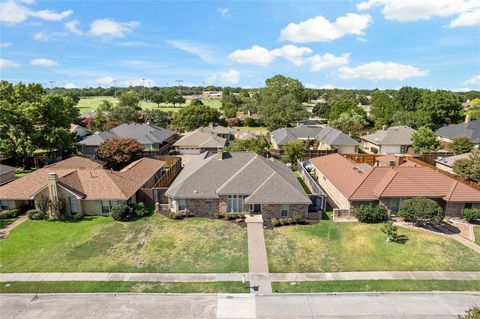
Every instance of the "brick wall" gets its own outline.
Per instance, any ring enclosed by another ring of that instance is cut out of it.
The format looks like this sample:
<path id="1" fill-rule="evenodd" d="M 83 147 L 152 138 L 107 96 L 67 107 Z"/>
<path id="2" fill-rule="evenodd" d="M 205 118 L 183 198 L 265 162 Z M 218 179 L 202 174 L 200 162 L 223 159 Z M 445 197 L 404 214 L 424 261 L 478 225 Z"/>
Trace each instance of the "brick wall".
<path id="1" fill-rule="evenodd" d="M 280 213 L 282 204 L 262 204 L 262 215 L 264 222 L 270 222 L 272 218 L 281 218 L 281 217 Z M 289 206 L 289 213 L 288 217 L 292 217 L 294 213 L 297 213 L 307 218 L 308 210 L 308 205 L 304 204 L 292 204 L 290 205 Z"/>
<path id="2" fill-rule="evenodd" d="M 462 217 L 462 210 L 464 209 L 465 203 L 462 202 L 458 203 L 453 202 L 449 202 L 446 204 L 445 211 L 445 215 L 451 217 Z M 480 208 L 480 203 L 474 203 L 471 208 Z"/>
<path id="3" fill-rule="evenodd" d="M 186 199 L 186 207 L 189 211 L 194 213 L 198 216 L 202 217 L 206 217 L 210 216 L 214 213 L 219 211 L 219 201 L 216 199 L 207 200 L 201 199 Z"/>

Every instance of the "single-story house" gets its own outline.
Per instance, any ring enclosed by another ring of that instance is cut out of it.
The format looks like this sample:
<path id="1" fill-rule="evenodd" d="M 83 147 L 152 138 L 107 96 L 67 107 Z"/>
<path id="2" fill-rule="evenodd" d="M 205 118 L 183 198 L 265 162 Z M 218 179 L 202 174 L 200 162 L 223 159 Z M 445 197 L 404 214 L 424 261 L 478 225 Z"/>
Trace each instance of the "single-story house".
<path id="1" fill-rule="evenodd" d="M 107 140 L 115 138 L 130 138 L 135 139 L 142 145 L 144 149 L 160 149 L 165 146 L 171 144 L 175 140 L 176 132 L 147 123 L 141 124 L 133 123 L 131 124 L 122 124 L 108 131 L 98 132 L 87 137 L 76 144 L 78 150 L 81 155 L 93 157 L 96 155 L 98 147 Z"/>
<path id="2" fill-rule="evenodd" d="M 406 154 L 409 148 L 413 144 L 412 135 L 417 131 L 407 126 L 395 126 L 385 129 L 379 130 L 372 134 L 361 136 L 363 143 L 364 149 L 367 153 L 376 154 Z"/>
<path id="3" fill-rule="evenodd" d="M 173 145 L 177 153 L 182 155 L 193 154 L 200 154 L 206 151 L 215 152 L 223 150 L 229 139 L 232 139 L 234 132 L 221 127 L 206 127 L 204 128 L 200 128 L 194 131 L 187 133 L 177 141 Z"/>
<path id="4" fill-rule="evenodd" d="M 253 152 L 220 152 L 209 156 L 204 152 L 200 158 L 195 159 L 188 163 L 165 193 L 168 199 L 170 210 L 175 211 L 189 210 L 200 216 L 209 216 L 217 212 L 233 213 L 240 212 L 250 212 L 263 215 L 264 221 L 273 218 L 288 217 L 296 213 L 306 217 L 308 210 L 308 206 L 311 202 L 298 181 L 287 166 L 281 162 L 272 158 L 268 159 Z"/>
<path id="5" fill-rule="evenodd" d="M 202 97 L 205 99 L 218 99 L 222 98 L 222 91 L 205 91 L 202 93 Z"/>
<path id="6" fill-rule="evenodd" d="M 330 205 L 335 208 L 351 210 L 360 205 L 366 203 L 380 204 L 384 206 L 393 214 L 397 213 L 401 205 L 402 200 L 420 196 L 435 200 L 443 207 L 447 216 L 461 216 L 462 208 L 480 208 L 480 191 L 444 174 L 426 166 L 410 165 L 408 160 L 401 157 L 398 166 L 377 166 L 373 167 L 367 164 L 355 164 L 339 154 L 333 154 L 310 159 L 313 166 L 318 183 L 327 195 Z"/>
<path id="7" fill-rule="evenodd" d="M 473 153 L 464 153 L 466 154 L 461 154 L 452 156 L 444 157 L 439 157 L 435 160 L 436 164 L 436 167 L 442 170 L 450 173 L 455 174 L 453 171 L 453 167 L 456 161 L 462 159 L 468 159 L 471 155 Z"/>
<path id="8" fill-rule="evenodd" d="M 2 164 L 0 164 L 0 185 L 2 185 L 12 181 L 15 180 L 15 172 L 16 168 L 14 167 Z"/>
<path id="9" fill-rule="evenodd" d="M 37 170 L 0 187 L 0 201 L 2 209 L 9 209 L 27 206 L 31 208 L 35 207 L 39 208 L 43 203 L 57 199 L 62 200 L 67 214 L 99 215 L 108 213 L 112 207 L 118 203 L 136 203 L 138 198 L 143 198 L 143 189 L 148 189 L 154 186 L 163 173 L 164 161 L 148 158 L 143 158 L 133 162 L 120 171 L 116 171 L 104 169 L 102 162 L 79 156 L 75 156 Z"/>
<path id="10" fill-rule="evenodd" d="M 296 140 L 305 140 L 317 142 L 319 144 L 315 148 L 319 150 L 331 150 L 336 149 L 338 153 L 357 153 L 359 143 L 349 136 L 342 132 L 334 128 L 328 126 L 322 127 L 302 125 L 299 125 L 295 127 L 288 127 L 277 129 L 271 133 L 271 144 L 276 149 L 283 149 L 284 146 L 290 142 Z"/>
<path id="11" fill-rule="evenodd" d="M 70 126 L 70 133 L 75 133 L 77 137 L 82 138 L 83 138 L 88 135 L 90 135 L 90 132 L 85 129 L 85 128 L 79 125 L 75 124 L 72 123 Z"/>
<path id="12" fill-rule="evenodd" d="M 475 120 L 471 120 L 467 114 L 465 121 L 463 123 L 444 126 L 436 130 L 436 134 L 441 142 L 448 148 L 448 145 L 452 143 L 455 138 L 462 137 L 468 137 L 473 143 L 475 147 L 480 147 L 480 119 Z"/>

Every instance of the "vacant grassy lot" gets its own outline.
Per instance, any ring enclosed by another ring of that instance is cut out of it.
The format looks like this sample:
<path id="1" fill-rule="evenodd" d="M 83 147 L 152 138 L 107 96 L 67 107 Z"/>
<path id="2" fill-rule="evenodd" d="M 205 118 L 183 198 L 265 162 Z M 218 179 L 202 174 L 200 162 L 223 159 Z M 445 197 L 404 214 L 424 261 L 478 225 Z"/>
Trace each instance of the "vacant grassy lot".
<path id="1" fill-rule="evenodd" d="M 77 106 L 80 110 L 80 113 L 85 113 L 97 108 L 100 103 L 104 100 L 111 101 L 109 102 L 115 103 L 118 101 L 116 98 L 109 96 L 104 96 L 100 97 L 82 98 L 79 102 Z M 172 107 L 172 104 L 160 103 L 160 109 L 167 112 L 171 111 L 176 112 L 180 110 L 180 109 L 188 104 L 177 105 L 176 107 Z M 209 105 L 211 107 L 219 109 L 221 106 L 221 100 L 201 100 L 205 105 Z M 158 108 L 157 104 L 150 102 L 145 102 L 141 101 L 140 106 L 144 109 L 149 109 Z"/>
<path id="2" fill-rule="evenodd" d="M 246 231 L 232 223 L 222 221 L 197 218 L 177 221 L 156 215 L 132 222 L 115 222 L 109 217 L 88 217 L 78 222 L 26 221 L 11 232 L 9 236 L 0 242 L 0 272 L 180 272 L 244 272 L 248 270 L 246 235 Z"/>
<path id="3" fill-rule="evenodd" d="M 403 229 L 399 229 L 399 234 L 408 236 L 408 241 L 403 244 L 386 242 L 385 236 L 380 229 L 382 224 L 365 224 L 354 222 L 335 223 L 329 220 L 322 220 L 319 224 L 307 226 L 289 226 L 266 231 L 266 241 L 270 272 L 311 272 L 346 271 L 379 271 L 383 270 L 394 271 L 408 270 L 427 271 L 435 270 L 480 271 L 480 255 L 472 250 L 451 239 L 438 235 Z"/>
<path id="4" fill-rule="evenodd" d="M 395 291 L 480 291 L 480 281 L 476 280 L 387 280 L 353 280 L 349 281 L 324 281 L 302 282 L 276 282 L 272 283 L 272 288 L 274 292 L 281 293 L 304 293 L 327 292 L 372 292 Z"/>
<path id="5" fill-rule="evenodd" d="M 115 281 L 108 282 L 80 281 L 67 281 L 63 282 L 0 282 L 0 293 L 96 293 L 121 292 L 144 293 L 248 293 L 250 289 L 247 281 L 244 285 L 240 282 L 190 282 L 186 283 L 178 282 L 149 282 Z"/>
<path id="6" fill-rule="evenodd" d="M 480 245 L 480 226 L 476 226 L 478 227 L 474 227 L 475 239 L 475 243 L 478 245 Z"/>

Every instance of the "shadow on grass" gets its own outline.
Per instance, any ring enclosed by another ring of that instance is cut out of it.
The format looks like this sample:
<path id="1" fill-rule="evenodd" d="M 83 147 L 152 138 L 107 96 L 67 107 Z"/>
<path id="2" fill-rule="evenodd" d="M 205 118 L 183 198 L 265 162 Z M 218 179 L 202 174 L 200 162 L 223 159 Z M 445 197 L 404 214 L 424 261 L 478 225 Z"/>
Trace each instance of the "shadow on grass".
<path id="1" fill-rule="evenodd" d="M 397 238 L 391 240 L 391 242 L 399 244 L 404 244 L 409 240 L 408 236 L 404 235 L 398 235 Z"/>

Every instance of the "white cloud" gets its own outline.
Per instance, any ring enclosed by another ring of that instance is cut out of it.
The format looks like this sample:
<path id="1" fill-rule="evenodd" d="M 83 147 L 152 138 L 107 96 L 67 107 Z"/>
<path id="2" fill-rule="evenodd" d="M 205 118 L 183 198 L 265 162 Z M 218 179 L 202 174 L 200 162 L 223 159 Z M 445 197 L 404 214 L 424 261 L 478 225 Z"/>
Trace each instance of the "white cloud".
<path id="1" fill-rule="evenodd" d="M 124 37 L 125 34 L 133 32 L 133 29 L 139 26 L 139 21 L 122 22 L 118 22 L 111 18 L 107 18 L 103 19 L 94 20 L 90 25 L 89 34 L 95 36 L 100 36 L 112 38 L 117 37 Z"/>
<path id="2" fill-rule="evenodd" d="M 39 33 L 35 33 L 33 37 L 36 41 L 46 42 L 50 40 L 66 36 L 67 35 L 69 35 L 65 32 L 55 32 L 48 34 L 41 32 L 37 32 Z"/>
<path id="3" fill-rule="evenodd" d="M 115 80 L 113 77 L 109 76 L 105 76 L 103 77 L 99 77 L 95 79 L 94 80 L 95 83 L 101 86 L 112 86 Z"/>
<path id="4" fill-rule="evenodd" d="M 118 45 L 126 47 L 133 47 L 144 46 L 148 46 L 148 43 L 144 42 L 136 41 L 128 41 L 124 42 L 118 43 Z"/>
<path id="5" fill-rule="evenodd" d="M 83 34 L 83 31 L 82 31 L 76 26 L 80 23 L 76 20 L 71 20 L 73 21 L 66 22 L 65 25 L 65 29 L 70 32 L 74 34 L 81 35 Z"/>
<path id="6" fill-rule="evenodd" d="M 311 83 L 307 83 L 306 82 L 305 87 L 312 89 L 346 89 L 346 88 L 331 84 L 318 85 Z"/>
<path id="7" fill-rule="evenodd" d="M 336 40 L 344 36 L 353 34 L 358 35 L 365 35 L 364 31 L 372 21 L 371 15 L 362 15 L 354 13 L 349 13 L 344 16 L 336 18 L 335 22 L 331 22 L 322 16 L 318 16 L 299 23 L 291 23 L 281 30 L 280 40 L 298 43 L 321 42 Z"/>
<path id="8" fill-rule="evenodd" d="M 270 51 L 271 55 L 274 57 L 280 57 L 285 59 L 295 64 L 295 65 L 299 65 L 303 64 L 308 61 L 303 57 L 312 53 L 312 49 L 311 49 L 307 47 L 299 47 L 292 45 L 286 45 L 281 48 Z"/>
<path id="9" fill-rule="evenodd" d="M 77 88 L 77 85 L 76 84 L 72 82 L 69 82 L 64 84 L 64 88 L 69 89 Z"/>
<path id="10" fill-rule="evenodd" d="M 336 56 L 330 53 L 326 53 L 323 55 L 315 55 L 310 58 L 309 59 L 311 65 L 310 70 L 313 71 L 319 71 L 326 68 L 338 67 L 340 66 L 347 65 L 349 62 L 350 53 L 345 53 L 340 56 Z"/>
<path id="11" fill-rule="evenodd" d="M 456 18 L 450 22 L 449 27 L 471 26 L 480 24 L 480 1 L 476 0 L 388 0 L 367 0 L 356 5 L 359 10 L 368 10 L 378 6 L 382 7 L 382 13 L 387 20 L 392 20 L 404 22 L 422 20 L 427 20 L 436 17 L 445 17 L 456 16 Z"/>
<path id="12" fill-rule="evenodd" d="M 464 80 L 464 84 L 467 84 L 480 85 L 480 75 L 477 75 L 465 81 Z"/>
<path id="13" fill-rule="evenodd" d="M 50 59 L 42 58 L 37 58 L 30 61 L 30 63 L 31 65 L 45 67 L 53 67 L 58 65 L 59 64 L 55 61 Z"/>
<path id="14" fill-rule="evenodd" d="M 48 10 L 40 10 L 36 11 L 26 6 L 13 1 L 9 1 L 0 3 L 0 22 L 12 25 L 20 23 L 26 21 L 30 17 L 35 17 L 43 20 L 50 21 L 59 21 L 71 15 L 74 12 L 71 10 L 67 10 L 60 12 L 56 12 Z M 22 2 L 28 5 L 33 3 L 32 1 L 24 1 Z"/>
<path id="15" fill-rule="evenodd" d="M 239 83 L 240 79 L 240 72 L 232 69 L 226 72 L 218 74 L 215 74 L 207 78 L 207 83 L 211 84 L 218 83 L 229 85 L 234 85 Z"/>
<path id="16" fill-rule="evenodd" d="M 343 79 L 354 79 L 358 78 L 370 80 L 403 80 L 414 77 L 427 76 L 429 71 L 419 69 L 413 66 L 391 62 L 382 62 L 377 61 L 359 65 L 355 67 L 350 67 L 344 66 L 339 69 L 339 76 Z"/>
<path id="17" fill-rule="evenodd" d="M 168 40 L 167 43 L 178 49 L 188 53 L 193 54 L 197 56 L 204 61 L 209 63 L 213 63 L 217 61 L 215 57 L 216 53 L 214 49 L 210 46 L 206 44 L 191 41 L 187 40 Z"/>
<path id="18" fill-rule="evenodd" d="M 129 80 L 125 81 L 125 84 L 128 86 L 140 86 L 151 87 L 155 85 L 155 81 L 151 79 L 132 79 L 134 80 Z"/>
<path id="19" fill-rule="evenodd" d="M 12 46 L 12 43 L 10 42 L 3 42 L 1 43 L 0 44 L 0 48 L 7 48 Z"/>
<path id="20" fill-rule="evenodd" d="M 223 18 L 224 18 L 228 17 L 229 9 L 227 8 L 218 8 L 217 10 Z"/>
<path id="21" fill-rule="evenodd" d="M 9 60 L 0 58 L 0 69 L 13 68 L 19 68 L 20 66 L 20 64 L 12 60 Z"/>
<path id="22" fill-rule="evenodd" d="M 250 49 L 240 50 L 241 49 L 236 50 L 229 55 L 229 59 L 237 62 L 244 63 L 260 65 L 266 66 L 272 62 L 274 58 L 271 54 L 270 51 L 264 48 L 257 45 L 253 45 Z"/>

